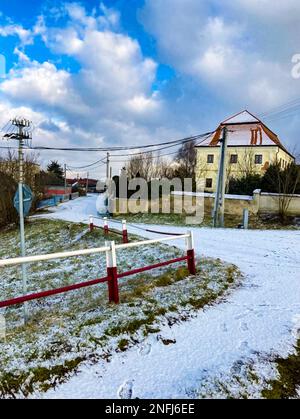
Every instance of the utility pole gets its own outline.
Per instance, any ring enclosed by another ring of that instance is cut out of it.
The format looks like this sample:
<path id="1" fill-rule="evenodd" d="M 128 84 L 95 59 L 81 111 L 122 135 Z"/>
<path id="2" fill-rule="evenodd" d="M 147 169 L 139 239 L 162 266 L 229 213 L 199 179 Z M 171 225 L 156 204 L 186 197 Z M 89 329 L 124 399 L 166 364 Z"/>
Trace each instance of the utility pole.
<path id="1" fill-rule="evenodd" d="M 108 183 L 108 179 L 110 178 L 110 154 L 111 153 L 107 152 L 106 170 L 106 177 Z"/>
<path id="2" fill-rule="evenodd" d="M 66 173 L 67 171 L 67 167 L 65 163 L 64 166 L 64 192 L 65 196 L 67 192 L 66 193 L 67 189 L 67 177 Z"/>
<path id="3" fill-rule="evenodd" d="M 225 196 L 226 174 L 226 163 L 227 141 L 227 127 L 224 127 L 222 133 L 221 146 L 219 168 L 218 175 L 217 188 L 215 198 L 213 216 L 213 226 L 216 227 L 220 226 L 224 227 L 224 210 Z"/>
<path id="4" fill-rule="evenodd" d="M 105 203 L 107 215 L 109 212 L 109 199 L 108 194 L 109 196 L 110 180 L 110 153 L 108 152 L 107 151 L 106 169 L 106 196 Z"/>
<path id="5" fill-rule="evenodd" d="M 86 195 L 88 192 L 89 178 L 89 172 L 87 172 L 86 187 Z"/>
<path id="6" fill-rule="evenodd" d="M 18 134 L 16 134 L 14 138 L 19 140 L 19 147 L 18 151 L 19 159 L 19 181 L 18 185 L 19 199 L 19 207 L 20 229 L 21 256 L 26 257 L 25 231 L 24 224 L 24 205 L 23 196 L 24 174 L 24 151 L 23 151 L 25 139 L 31 139 L 31 134 L 24 132 L 24 128 L 30 128 L 31 124 L 30 121 L 23 119 L 14 119 L 11 124 L 18 128 Z M 27 273 L 26 264 L 22 264 L 22 272 L 23 290 L 23 294 L 26 295 L 27 293 Z M 25 302 L 23 306 L 24 319 L 24 323 L 27 323 L 28 316 L 27 303 Z"/>

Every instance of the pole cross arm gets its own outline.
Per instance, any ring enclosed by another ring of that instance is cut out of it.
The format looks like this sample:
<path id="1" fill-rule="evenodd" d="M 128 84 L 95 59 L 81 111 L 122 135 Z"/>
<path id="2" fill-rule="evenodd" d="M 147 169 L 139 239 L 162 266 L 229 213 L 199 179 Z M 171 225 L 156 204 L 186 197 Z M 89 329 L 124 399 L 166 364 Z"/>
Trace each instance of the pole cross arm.
<path id="1" fill-rule="evenodd" d="M 16 133 L 9 133 L 11 134 L 6 134 L 2 137 L 5 139 L 17 139 L 17 140 L 21 139 L 20 135 Z"/>

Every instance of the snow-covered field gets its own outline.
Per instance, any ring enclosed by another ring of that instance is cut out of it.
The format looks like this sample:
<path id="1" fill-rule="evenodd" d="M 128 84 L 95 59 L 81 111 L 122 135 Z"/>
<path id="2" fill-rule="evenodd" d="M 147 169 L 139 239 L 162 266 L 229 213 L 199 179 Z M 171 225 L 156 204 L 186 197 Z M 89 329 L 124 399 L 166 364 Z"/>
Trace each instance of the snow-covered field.
<path id="1" fill-rule="evenodd" d="M 147 338 L 142 347 L 135 347 L 124 353 L 115 354 L 110 363 L 96 365 L 90 368 L 84 367 L 78 375 L 56 389 L 48 392 L 45 397 L 54 398 L 63 397 L 100 398 L 132 397 L 145 398 L 176 398 L 195 397 L 203 395 L 226 396 L 226 390 L 238 397 L 244 391 L 251 397 L 259 396 L 261 379 L 274 377 L 275 372 L 271 367 L 269 357 L 276 354 L 287 356 L 292 350 L 300 331 L 300 231 L 250 231 L 222 229 L 193 228 L 197 254 L 219 258 L 237 265 L 245 275 L 243 287 L 236 289 L 226 301 L 200 312 L 197 317 L 186 323 L 164 327 L 162 333 L 176 343 L 166 346 L 151 336 Z M 90 196 L 62 205 L 47 217 L 72 221 L 87 221 L 89 213 L 96 215 L 95 202 L 96 197 Z M 240 383 L 247 378 L 248 367 L 257 378 L 255 382 L 243 389 Z M 183 232 L 183 227 L 159 226 L 155 225 L 153 229 L 165 231 Z M 222 392 L 216 384 L 228 381 Z M 131 226 L 128 231 L 138 234 L 142 232 Z M 143 232 L 144 237 L 158 237 L 152 233 Z M 181 247 L 183 243 L 177 242 L 176 246 Z M 113 226 L 118 229 L 118 223 Z"/>
<path id="2" fill-rule="evenodd" d="M 121 305 L 108 305 L 107 283 L 30 302 L 28 306 L 30 322 L 24 327 L 22 321 L 22 306 L 1 309 L 0 316 L 4 315 L 6 338 L 0 335 L 0 398 L 18 397 L 23 398 L 38 394 L 65 382 L 83 365 L 109 361 L 117 353 L 144 342 L 146 336 L 153 334 L 164 344 L 168 344 L 168 338 L 160 333 L 163 325 L 186 321 L 195 315 L 199 309 L 224 297 L 241 282 L 240 272 L 235 266 L 210 258 L 198 259 L 198 275 L 190 277 L 184 263 L 175 264 L 170 267 L 162 267 L 150 272 L 124 278 L 119 282 Z M 102 229 L 89 230 L 85 224 L 55 220 L 33 218 L 26 225 L 25 231 L 27 248 L 27 254 L 33 255 L 103 246 L 107 238 Z M 28 293 L 52 289 L 105 276 L 106 272 L 105 254 L 28 264 L 27 268 L 28 276 Z M 182 249 L 162 243 L 118 250 L 117 257 L 119 273 L 133 268 L 175 258 L 183 254 Z M 0 288 L 1 300 L 22 295 L 22 284 L 19 267 L 0 268 Z M 19 235 L 17 229 L 8 229 L 0 232 L 0 259 L 14 257 L 19 254 Z M 121 243 L 121 236 L 111 232 L 108 239 Z M 136 236 L 131 235 L 130 240 L 141 240 Z"/>

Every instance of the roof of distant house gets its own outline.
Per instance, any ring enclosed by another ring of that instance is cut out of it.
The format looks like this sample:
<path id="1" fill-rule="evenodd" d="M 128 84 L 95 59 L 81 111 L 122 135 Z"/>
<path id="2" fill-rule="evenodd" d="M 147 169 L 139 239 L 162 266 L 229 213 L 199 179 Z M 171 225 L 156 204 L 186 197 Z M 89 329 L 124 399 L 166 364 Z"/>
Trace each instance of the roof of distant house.
<path id="1" fill-rule="evenodd" d="M 204 141 L 199 142 L 195 147 L 205 147 L 210 146 L 212 147 L 219 146 L 223 128 L 227 126 L 228 132 L 227 141 L 228 139 L 228 146 L 278 146 L 292 157 L 294 158 L 283 145 L 277 135 L 266 126 L 260 119 L 256 117 L 247 110 L 245 110 L 230 117 L 222 122 L 214 133 L 212 134 Z"/>
<path id="2" fill-rule="evenodd" d="M 80 185 L 85 186 L 88 180 L 88 185 L 91 186 L 96 186 L 98 180 L 94 179 L 80 178 L 79 179 L 75 178 L 73 179 L 67 179 L 67 183 L 74 184 L 74 183 L 78 183 Z"/>

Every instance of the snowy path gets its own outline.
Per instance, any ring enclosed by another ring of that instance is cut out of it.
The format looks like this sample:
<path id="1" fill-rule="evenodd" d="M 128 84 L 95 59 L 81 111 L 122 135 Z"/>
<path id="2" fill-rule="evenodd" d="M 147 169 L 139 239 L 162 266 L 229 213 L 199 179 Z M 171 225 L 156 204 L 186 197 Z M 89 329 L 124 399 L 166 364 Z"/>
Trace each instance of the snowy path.
<path id="1" fill-rule="evenodd" d="M 180 398 L 188 397 L 187 390 L 199 389 L 202 379 L 223 373 L 229 373 L 237 361 L 255 357 L 258 352 L 269 353 L 278 353 L 284 356 L 290 351 L 296 339 L 296 330 L 300 331 L 300 231 L 266 231 L 218 230 L 194 228 L 196 253 L 218 258 L 237 264 L 246 277 L 243 286 L 232 293 L 227 301 L 201 312 L 193 320 L 171 327 L 164 327 L 160 335 L 176 340 L 175 344 L 165 346 L 153 336 L 148 337 L 141 348 L 134 347 L 125 353 L 115 354 L 110 363 L 81 368 L 81 372 L 56 390 L 49 391 L 45 396 L 51 398 L 114 398 L 130 396 L 141 398 Z M 49 218 L 73 221 L 87 221 L 89 213 L 96 215 L 94 196 L 89 196 L 60 206 Z M 183 227 L 153 226 L 154 229 L 165 231 L 186 231 Z M 145 232 L 144 237 L 156 236 Z M 134 234 L 139 231 L 129 228 Z M 178 246 L 184 245 L 178 241 Z"/>

